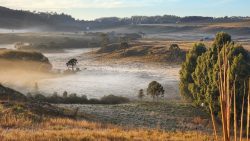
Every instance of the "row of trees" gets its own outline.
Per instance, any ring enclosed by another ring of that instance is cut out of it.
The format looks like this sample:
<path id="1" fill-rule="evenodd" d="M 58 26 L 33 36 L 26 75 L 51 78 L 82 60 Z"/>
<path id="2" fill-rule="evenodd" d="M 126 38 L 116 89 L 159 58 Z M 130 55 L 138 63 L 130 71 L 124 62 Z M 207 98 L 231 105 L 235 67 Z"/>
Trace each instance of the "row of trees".
<path id="1" fill-rule="evenodd" d="M 63 104 L 117 104 L 126 103 L 130 101 L 128 98 L 120 96 L 110 95 L 104 96 L 99 99 L 93 98 L 88 99 L 86 95 L 79 96 L 75 93 L 73 93 L 69 94 L 66 90 L 65 93 L 64 91 L 61 97 L 57 92 L 55 92 L 50 96 L 45 96 L 37 92 L 34 94 L 29 93 L 27 94 L 27 98 L 33 101 L 48 102 L 48 103 Z"/>

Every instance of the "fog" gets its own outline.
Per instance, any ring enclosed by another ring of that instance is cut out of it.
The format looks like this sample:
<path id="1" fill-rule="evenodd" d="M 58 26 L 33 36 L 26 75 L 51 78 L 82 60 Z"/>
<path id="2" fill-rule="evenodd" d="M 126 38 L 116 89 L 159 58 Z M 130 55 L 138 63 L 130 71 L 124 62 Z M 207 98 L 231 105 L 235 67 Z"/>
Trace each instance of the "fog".
<path id="1" fill-rule="evenodd" d="M 45 28 L 47 32 L 48 31 L 50 31 L 45 27 L 34 27 L 32 28 L 26 28 L 18 29 L 14 29 L 0 28 L 0 33 L 22 33 L 37 32 L 43 32 Z"/>
<path id="2" fill-rule="evenodd" d="M 83 70 L 75 74 L 58 76 L 52 76 L 47 74 L 34 72 L 28 72 L 21 69 L 8 70 L 0 75 L 0 82 L 15 88 L 23 93 L 32 92 L 34 88 L 34 84 L 38 82 L 39 92 L 45 95 L 50 95 L 56 92 L 61 95 L 65 90 L 69 93 L 75 93 L 79 95 L 85 95 L 89 98 L 99 98 L 105 95 L 113 94 L 114 95 L 125 96 L 131 98 L 136 97 L 139 90 L 142 89 L 146 90 L 147 86 L 151 81 L 155 80 L 159 82 L 164 86 L 167 99 L 169 97 L 174 98 L 179 97 L 178 92 L 178 74 L 179 68 L 165 67 L 161 68 L 157 68 L 146 66 L 141 64 L 133 63 L 127 65 L 123 65 L 113 64 L 109 65 L 100 63 L 94 63 L 94 59 L 85 54 L 93 50 L 89 49 L 74 49 L 72 50 L 66 50 L 62 53 L 45 53 L 44 55 L 49 58 L 50 61 L 53 66 L 53 70 L 63 70 L 67 69 L 65 64 L 69 59 L 74 58 L 78 59 L 79 62 L 77 67 Z M 13 46 L 9 45 L 2 45 L 0 47 L 5 48 L 13 49 Z M 30 65 L 34 67 L 34 64 L 30 64 Z"/>
<path id="3" fill-rule="evenodd" d="M 134 63 L 129 65 L 108 65 L 99 63 L 95 63 L 84 53 L 92 51 L 89 49 L 76 49 L 74 50 L 66 50 L 65 53 L 53 53 L 45 54 L 49 59 L 53 65 L 54 69 L 66 69 L 65 62 L 69 59 L 73 57 L 77 58 L 79 61 L 78 67 L 83 71 L 77 73 L 77 74 L 65 76 L 60 78 L 46 79 L 39 81 L 39 85 L 40 91 L 47 93 L 57 92 L 60 94 L 62 94 L 64 90 L 70 93 L 76 93 L 79 95 L 85 95 L 90 98 L 99 98 L 105 95 L 109 95 L 110 94 L 124 96 L 132 98 L 136 97 L 139 89 L 146 89 L 147 85 L 152 81 L 155 80 L 163 84 L 166 90 L 167 97 L 178 97 L 178 74 L 179 68 L 149 68 L 139 64 Z"/>

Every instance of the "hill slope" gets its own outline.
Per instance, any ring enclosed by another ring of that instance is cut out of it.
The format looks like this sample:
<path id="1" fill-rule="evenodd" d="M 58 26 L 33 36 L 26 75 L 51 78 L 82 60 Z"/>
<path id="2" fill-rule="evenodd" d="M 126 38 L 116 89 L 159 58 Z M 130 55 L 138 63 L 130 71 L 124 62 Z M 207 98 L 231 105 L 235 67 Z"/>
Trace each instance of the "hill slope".
<path id="1" fill-rule="evenodd" d="M 0 6 L 0 28 L 15 29 L 38 29 L 38 28 L 42 31 L 84 31 L 96 29 L 103 29 L 108 28 L 119 27 L 127 25 L 132 25 L 151 24 L 149 25 L 158 24 L 156 25 L 163 24 L 176 24 L 185 23 L 185 24 L 189 23 L 193 24 L 204 23 L 222 23 L 241 22 L 248 21 L 250 17 L 221 17 L 217 18 L 211 17 L 193 16 L 181 17 L 171 15 L 155 16 L 133 16 L 129 18 L 123 18 L 113 17 L 101 18 L 91 21 L 77 20 L 69 15 L 45 12 L 34 12 L 19 10 L 15 10 L 3 7 Z"/>

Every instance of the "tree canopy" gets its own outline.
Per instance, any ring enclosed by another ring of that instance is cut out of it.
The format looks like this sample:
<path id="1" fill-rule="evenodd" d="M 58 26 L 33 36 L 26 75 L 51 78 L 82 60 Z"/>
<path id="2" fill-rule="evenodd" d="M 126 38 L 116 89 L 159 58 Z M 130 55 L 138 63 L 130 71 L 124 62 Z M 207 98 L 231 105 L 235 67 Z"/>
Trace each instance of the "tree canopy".
<path id="1" fill-rule="evenodd" d="M 249 63 L 250 61 L 249 52 L 240 45 L 235 44 L 232 40 L 230 35 L 223 32 L 217 34 L 213 44 L 207 51 L 204 44 L 198 44 L 194 45 L 193 49 L 189 51 L 186 57 L 186 61 L 182 64 L 182 68 L 180 72 L 180 86 L 181 94 L 186 98 L 192 101 L 194 104 L 199 105 L 203 103 L 208 107 L 209 106 L 213 107 L 215 112 L 219 112 L 219 98 L 218 100 L 219 92 L 218 87 L 219 65 L 219 57 L 222 58 L 222 53 L 226 54 L 230 68 L 230 82 L 230 86 L 233 87 L 233 83 L 235 80 L 237 90 L 236 90 L 238 102 L 237 104 L 241 105 L 242 101 L 242 97 L 244 92 L 244 84 L 250 75 L 250 67 Z M 242 106 L 236 106 L 239 108 Z M 212 103 L 212 105 L 208 104 Z"/>
<path id="2" fill-rule="evenodd" d="M 164 96 L 164 92 L 165 92 L 162 85 L 156 81 L 151 81 L 153 82 L 149 83 L 147 90 L 147 95 L 150 95 L 153 99 L 154 101 L 154 99 L 159 97 L 160 96 L 164 97 L 162 96 Z"/>
<path id="3" fill-rule="evenodd" d="M 74 70 L 74 67 L 77 65 L 78 61 L 77 59 L 73 58 L 74 59 L 70 59 L 66 64 L 67 67 L 71 67 L 72 70 Z"/>

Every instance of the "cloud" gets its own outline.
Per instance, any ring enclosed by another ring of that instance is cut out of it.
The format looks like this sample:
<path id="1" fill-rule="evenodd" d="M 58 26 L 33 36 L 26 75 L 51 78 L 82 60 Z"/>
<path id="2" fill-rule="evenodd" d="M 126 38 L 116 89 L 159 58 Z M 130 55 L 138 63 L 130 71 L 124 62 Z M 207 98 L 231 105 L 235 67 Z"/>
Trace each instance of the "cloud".
<path id="1" fill-rule="evenodd" d="M 120 0 L 0 0 L 0 5 L 3 6 L 18 9 L 40 10 L 57 10 L 61 9 L 80 8 L 113 8 L 124 7 L 124 1 Z"/>
<path id="2" fill-rule="evenodd" d="M 81 8 L 117 8 L 136 7 L 150 6 L 155 5 L 160 3 L 173 2 L 177 2 L 182 0 L 0 0 L 0 5 L 3 6 L 11 8 L 19 9 L 38 10 L 60 10 L 64 9 Z"/>

